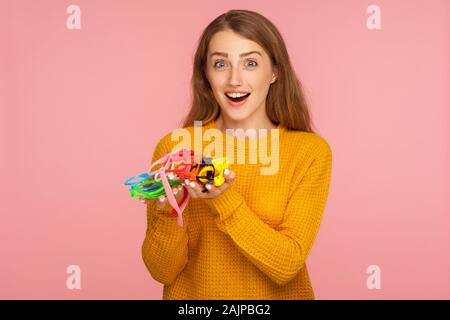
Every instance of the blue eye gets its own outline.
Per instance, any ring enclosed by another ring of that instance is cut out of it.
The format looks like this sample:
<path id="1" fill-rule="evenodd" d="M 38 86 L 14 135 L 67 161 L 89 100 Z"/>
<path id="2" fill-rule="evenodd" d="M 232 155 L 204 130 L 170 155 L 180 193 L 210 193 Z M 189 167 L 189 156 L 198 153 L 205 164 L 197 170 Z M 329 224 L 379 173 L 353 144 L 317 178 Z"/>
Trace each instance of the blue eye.
<path id="1" fill-rule="evenodd" d="M 224 64 L 223 63 L 222 61 L 217 61 L 214 65 L 215 68 L 217 68 L 217 64 L 220 63 Z"/>
<path id="2" fill-rule="evenodd" d="M 258 65 L 256 61 L 250 60 L 247 62 L 253 62 L 254 64 L 255 65 L 251 65 L 249 66 L 256 67 Z"/>

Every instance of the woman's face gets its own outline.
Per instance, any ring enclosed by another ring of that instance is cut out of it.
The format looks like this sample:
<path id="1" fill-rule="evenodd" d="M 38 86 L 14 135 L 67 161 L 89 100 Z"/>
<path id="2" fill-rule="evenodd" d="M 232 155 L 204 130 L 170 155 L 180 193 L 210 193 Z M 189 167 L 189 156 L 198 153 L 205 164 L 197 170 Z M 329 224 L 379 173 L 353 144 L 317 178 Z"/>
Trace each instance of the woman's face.
<path id="1" fill-rule="evenodd" d="M 263 117 L 265 114 L 265 106 L 267 94 L 271 83 L 275 81 L 275 76 L 270 59 L 266 52 L 257 43 L 242 37 L 230 30 L 218 32 L 214 35 L 209 44 L 207 62 L 207 67 L 206 74 L 213 91 L 214 96 L 226 118 L 232 121 L 239 121 L 255 117 Z M 237 103 L 233 103 L 227 95 L 227 93 L 236 93 L 234 92 L 251 93 L 243 102 Z"/>

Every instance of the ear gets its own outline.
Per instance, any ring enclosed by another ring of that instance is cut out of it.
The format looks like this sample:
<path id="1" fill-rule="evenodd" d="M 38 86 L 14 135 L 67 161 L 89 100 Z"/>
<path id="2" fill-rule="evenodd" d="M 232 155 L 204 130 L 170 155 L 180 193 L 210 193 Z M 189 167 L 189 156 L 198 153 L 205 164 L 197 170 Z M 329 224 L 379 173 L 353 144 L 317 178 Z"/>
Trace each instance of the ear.
<path id="1" fill-rule="evenodd" d="M 277 71 L 276 67 L 274 67 L 273 70 L 272 78 L 270 82 L 270 84 L 274 83 L 277 79 L 278 75 L 278 69 Z"/>

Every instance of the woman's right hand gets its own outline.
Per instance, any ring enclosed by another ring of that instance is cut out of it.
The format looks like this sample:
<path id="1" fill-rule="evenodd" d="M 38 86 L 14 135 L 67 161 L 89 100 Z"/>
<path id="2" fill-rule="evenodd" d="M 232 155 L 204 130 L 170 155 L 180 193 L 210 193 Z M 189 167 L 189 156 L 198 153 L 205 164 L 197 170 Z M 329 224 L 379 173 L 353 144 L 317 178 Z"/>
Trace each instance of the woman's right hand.
<path id="1" fill-rule="evenodd" d="M 167 205 L 169 205 L 168 200 L 166 196 L 161 196 L 157 199 L 146 199 L 140 198 L 140 202 L 143 203 L 147 204 L 151 201 L 155 201 L 155 205 L 158 209 L 162 209 Z M 183 198 L 185 190 L 182 184 L 180 186 L 173 188 L 172 189 L 175 197 L 178 203 L 180 203 Z"/>

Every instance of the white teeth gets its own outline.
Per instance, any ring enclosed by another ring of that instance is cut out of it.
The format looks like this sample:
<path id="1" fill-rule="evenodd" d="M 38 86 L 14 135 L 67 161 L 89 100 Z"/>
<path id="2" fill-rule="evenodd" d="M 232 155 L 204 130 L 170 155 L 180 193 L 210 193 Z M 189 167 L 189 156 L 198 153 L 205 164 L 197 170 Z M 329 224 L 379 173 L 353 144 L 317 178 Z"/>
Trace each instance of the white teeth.
<path id="1" fill-rule="evenodd" d="M 226 93 L 226 95 L 232 98 L 238 98 L 246 95 L 249 93 Z"/>

